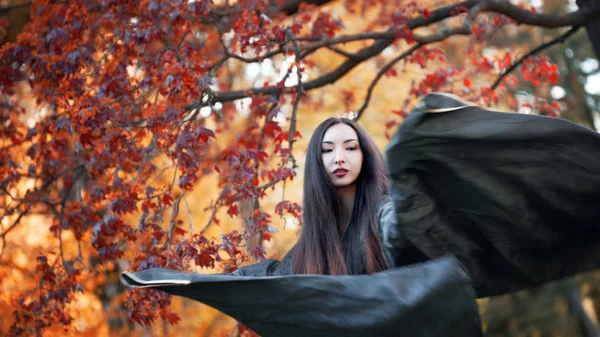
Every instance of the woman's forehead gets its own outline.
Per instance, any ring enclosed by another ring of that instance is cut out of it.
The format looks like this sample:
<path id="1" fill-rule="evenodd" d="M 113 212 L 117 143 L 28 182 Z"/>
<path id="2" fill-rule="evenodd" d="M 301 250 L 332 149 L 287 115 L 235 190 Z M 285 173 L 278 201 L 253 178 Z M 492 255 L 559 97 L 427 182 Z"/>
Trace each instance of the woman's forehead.
<path id="1" fill-rule="evenodd" d="M 328 143 L 340 143 L 345 142 L 349 140 L 359 140 L 356 132 L 353 128 L 348 125 L 341 123 L 332 126 L 327 129 L 323 137 L 323 142 Z"/>

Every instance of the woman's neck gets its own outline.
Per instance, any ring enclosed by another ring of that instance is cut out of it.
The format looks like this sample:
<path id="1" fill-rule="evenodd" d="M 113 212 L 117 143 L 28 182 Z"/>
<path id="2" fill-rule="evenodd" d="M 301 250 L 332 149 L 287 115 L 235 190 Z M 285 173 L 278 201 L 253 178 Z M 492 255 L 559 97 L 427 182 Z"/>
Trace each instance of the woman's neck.
<path id="1" fill-rule="evenodd" d="M 342 233 L 345 232 L 346 228 L 350 221 L 352 214 L 355 197 L 356 191 L 356 184 L 354 183 L 344 187 L 337 190 L 337 194 L 340 199 L 342 207 L 342 211 L 340 224 Z"/>

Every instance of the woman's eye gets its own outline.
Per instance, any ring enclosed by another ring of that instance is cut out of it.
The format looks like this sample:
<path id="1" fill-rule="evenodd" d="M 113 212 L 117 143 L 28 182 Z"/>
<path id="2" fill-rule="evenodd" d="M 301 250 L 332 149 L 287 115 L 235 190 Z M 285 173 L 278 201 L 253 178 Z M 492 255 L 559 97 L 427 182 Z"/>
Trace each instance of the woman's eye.
<path id="1" fill-rule="evenodd" d="M 333 151 L 330 149 L 322 149 L 322 153 L 327 153 Z"/>
<path id="2" fill-rule="evenodd" d="M 357 147 L 349 147 L 351 148 L 347 148 L 347 150 L 353 151 L 357 150 Z"/>

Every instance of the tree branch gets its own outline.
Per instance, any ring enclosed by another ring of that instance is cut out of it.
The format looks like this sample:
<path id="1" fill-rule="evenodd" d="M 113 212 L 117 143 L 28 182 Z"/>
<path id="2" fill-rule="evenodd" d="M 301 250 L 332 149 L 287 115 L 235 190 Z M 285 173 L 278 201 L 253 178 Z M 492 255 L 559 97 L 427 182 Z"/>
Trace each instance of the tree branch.
<path id="1" fill-rule="evenodd" d="M 329 3 L 332 0 L 289 0 L 277 8 L 276 8 L 275 12 L 284 12 L 288 15 L 292 15 L 298 12 L 301 3 L 311 4 L 319 6 Z"/>
<path id="2" fill-rule="evenodd" d="M 267 16 L 271 16 L 280 13 L 284 13 L 289 16 L 297 13 L 299 9 L 301 3 L 313 4 L 319 6 L 329 3 L 332 0 L 289 0 L 280 5 L 277 5 L 277 1 L 271 1 L 275 6 L 266 8 L 264 12 Z M 236 14 L 239 14 L 244 11 L 239 6 L 235 5 L 230 7 L 215 7 L 211 9 L 211 14 L 219 18 Z"/>
<path id="3" fill-rule="evenodd" d="M 348 59 L 353 59 L 356 57 L 355 54 L 352 54 L 334 46 L 327 46 L 327 50 L 328 49 L 334 52 L 347 58 Z"/>
<path id="4" fill-rule="evenodd" d="M 552 40 L 539 46 L 528 53 L 515 62 L 498 77 L 490 89 L 495 90 L 504 78 L 524 62 L 524 60 L 532 56 L 549 47 L 559 43 L 563 43 L 567 39 L 581 28 L 581 26 L 575 26 L 563 34 Z"/>
<path id="5" fill-rule="evenodd" d="M 360 117 L 369 104 L 374 88 L 382 76 L 390 69 L 399 61 L 407 57 L 424 45 L 419 43 L 403 53 L 392 60 L 382 68 L 379 71 L 376 76 L 371 83 L 368 89 L 366 97 L 362 106 L 357 112 L 355 118 L 357 122 Z"/>
<path id="6" fill-rule="evenodd" d="M 422 16 L 406 21 L 405 26 L 411 30 L 438 22 L 453 16 L 456 9 L 462 7 L 469 9 L 470 13 L 466 22 L 472 22 L 480 12 L 493 12 L 508 16 L 519 24 L 533 25 L 546 28 L 555 28 L 569 26 L 580 26 L 592 21 L 600 14 L 600 9 L 582 11 L 582 10 L 562 15 L 556 14 L 545 14 L 532 12 L 502 0 L 469 0 L 437 9 L 431 12 L 430 16 L 426 17 Z M 384 32 L 365 33 L 320 40 L 298 46 L 300 50 L 308 50 L 313 51 L 321 47 L 367 39 L 373 39 L 377 40 L 370 46 L 365 48 L 354 54 L 354 58 L 349 58 L 333 71 L 313 80 L 304 83 L 304 90 L 306 91 L 322 87 L 335 82 L 362 62 L 378 54 L 390 45 L 398 38 L 396 29 L 391 28 Z M 247 96 L 260 94 L 271 95 L 287 89 L 274 86 L 263 88 L 254 88 L 231 92 L 215 93 L 213 102 L 224 102 L 236 100 Z M 469 25 L 464 25 L 460 27 L 441 31 L 436 34 L 423 37 L 417 35 L 416 40 L 421 43 L 431 43 L 458 34 L 471 34 Z"/>
<path id="7" fill-rule="evenodd" d="M 206 224 L 200 232 L 203 235 L 210 226 L 214 220 L 217 212 L 220 207 L 221 201 L 221 199 L 225 193 L 225 189 L 222 189 L 219 195 L 215 201 L 211 215 L 209 218 L 208 222 Z"/>
<path id="8" fill-rule="evenodd" d="M 167 252 L 167 260 L 169 260 L 171 255 L 171 244 L 172 240 L 173 232 L 176 226 L 177 216 L 178 218 L 180 205 L 182 199 L 185 195 L 185 190 L 183 190 L 181 194 L 174 201 L 171 206 L 171 212 L 168 223 L 167 235 L 167 239 L 165 243 L 165 249 Z"/>
<path id="9" fill-rule="evenodd" d="M 22 217 L 29 211 L 29 207 L 27 207 L 24 211 L 20 212 L 17 218 L 10 227 L 8 227 L 1 235 L 0 233 L 0 237 L 3 241 L 2 250 L 0 253 L 0 258 L 1 258 L 4 252 L 6 245 L 6 235 L 12 230 L 19 224 Z M 20 205 L 15 208 L 16 210 L 21 205 L 19 204 Z"/>
<path id="10" fill-rule="evenodd" d="M 295 37 L 290 28 L 288 28 L 286 32 L 287 36 L 292 42 L 296 59 L 297 66 L 296 64 L 297 82 L 298 80 L 295 100 L 294 100 L 289 132 L 288 136 L 289 152 L 289 158 L 292 162 L 292 169 L 295 170 L 298 166 L 295 158 L 293 155 L 293 150 L 294 136 L 296 128 L 296 117 L 298 108 L 302 95 L 304 95 L 304 89 L 301 77 L 302 75 L 302 71 L 300 66 L 301 52 Z"/>
<path id="11" fill-rule="evenodd" d="M 64 218 L 64 214 L 67 202 L 75 184 L 73 184 L 66 192 L 61 202 L 61 208 L 59 216 L 58 230 L 57 237 L 58 235 L 60 256 L 62 264 L 67 272 L 68 268 L 64 255 L 62 236 L 62 230 Z M 80 175 L 76 175 L 75 179 L 76 181 Z"/>
<path id="12" fill-rule="evenodd" d="M 30 208 L 28 205 L 26 209 L 20 212 L 17 218 L 9 227 L 0 234 L 0 238 L 2 238 L 4 245 L 1 253 L 0 254 L 0 258 L 4 251 L 5 246 L 6 242 L 5 239 L 7 234 L 15 228 L 19 224 L 21 219 L 27 214 Z M 51 185 L 52 183 L 65 174 L 71 170 L 66 169 L 52 177 L 43 183 L 39 190 L 43 191 Z M 17 206 L 8 211 L 0 217 L 1 221 L 5 216 L 10 215 L 16 210 L 20 208 L 26 201 L 25 199 L 21 199 L 21 200 Z M 74 168 L 74 172 L 83 168 L 84 167 L 80 165 Z"/>
<path id="13" fill-rule="evenodd" d="M 462 34 L 463 35 L 467 35 L 471 33 L 473 21 L 482 9 L 482 5 L 475 5 L 469 12 L 465 20 L 461 26 L 449 29 L 440 30 L 437 34 L 433 34 L 426 36 L 415 36 L 415 40 L 419 43 L 400 55 L 393 59 L 380 70 L 370 85 L 364 102 L 361 108 L 356 112 L 355 120 L 358 120 L 364 111 L 368 107 L 374 88 L 383 75 L 399 61 L 407 57 L 425 45 L 443 40 L 452 35 Z"/>
<path id="14" fill-rule="evenodd" d="M 6 240 L 4 236 L 0 237 L 0 238 L 2 242 L 2 244 L 0 248 L 0 261 L 1 263 L 1 259 L 3 254 L 5 250 L 6 244 Z"/>
<path id="15" fill-rule="evenodd" d="M 520 7 L 504 0 L 486 0 L 481 2 L 484 12 L 493 12 L 507 16 L 514 20 L 519 24 L 523 24 L 547 28 L 557 28 L 569 26 L 583 26 L 597 19 L 600 14 L 600 7 L 592 10 L 588 9 L 584 10 L 580 9 L 577 11 L 564 14 L 546 14 L 533 12 Z"/>
<path id="16" fill-rule="evenodd" d="M 9 11 L 13 9 L 23 8 L 24 7 L 28 7 L 32 5 L 32 2 L 30 1 L 19 4 L 6 6 L 7 7 L 0 7 L 0 13 L 3 13 Z"/>
<path id="17" fill-rule="evenodd" d="M 334 44 L 356 41 L 364 39 L 378 39 L 370 46 L 365 48 L 354 54 L 355 58 L 347 60 L 331 72 L 311 81 L 305 82 L 303 86 L 304 90 L 306 91 L 321 87 L 335 82 L 359 64 L 368 59 L 378 54 L 394 42 L 397 37 L 397 31 L 391 27 L 386 32 L 374 33 L 365 33 L 328 39 L 304 45 L 299 46 L 299 50 L 309 50 L 313 51 L 321 47 Z M 445 19 L 451 16 L 458 7 L 472 8 L 480 2 L 475 0 L 471 0 L 443 7 L 431 12 L 430 16 L 426 18 L 422 16 L 406 22 L 407 29 L 412 29 L 425 26 Z M 286 89 L 275 86 L 270 86 L 265 88 L 256 88 L 220 93 L 215 93 L 212 102 L 227 102 L 254 95 L 262 94 L 267 95 L 272 95 Z M 198 106 L 194 103 L 186 106 L 186 110 Z M 306 57 L 306 52 L 302 57 Z"/>

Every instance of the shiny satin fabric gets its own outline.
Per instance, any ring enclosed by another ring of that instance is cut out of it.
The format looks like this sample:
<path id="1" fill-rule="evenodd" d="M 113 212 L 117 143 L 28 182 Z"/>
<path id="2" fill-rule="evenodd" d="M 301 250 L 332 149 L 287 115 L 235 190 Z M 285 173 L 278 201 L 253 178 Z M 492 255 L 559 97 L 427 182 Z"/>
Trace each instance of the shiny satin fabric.
<path id="1" fill-rule="evenodd" d="M 175 295 L 187 297 L 207 304 L 237 319 L 264 337 L 284 336 L 289 337 L 371 337 L 400 336 L 423 337 L 451 336 L 472 337 L 481 336 L 481 329 L 471 281 L 454 258 L 447 257 L 427 262 L 368 275 L 339 276 L 317 275 L 294 275 L 257 277 L 226 275 L 207 275 L 181 272 L 167 269 L 150 269 L 133 273 L 124 271 L 120 279 L 127 287 L 150 287 Z"/>
<path id="2" fill-rule="evenodd" d="M 389 241 L 384 243 L 397 265 L 404 265 L 408 256 L 413 256 L 412 262 L 447 255 L 456 256 L 476 283 L 476 290 L 479 297 L 503 294 L 600 267 L 600 134 L 567 120 L 540 116 L 489 111 L 448 95 L 430 93 L 405 120 L 386 148 L 386 154 L 391 183 L 391 192 L 396 214 L 381 222 L 381 233 Z"/>

